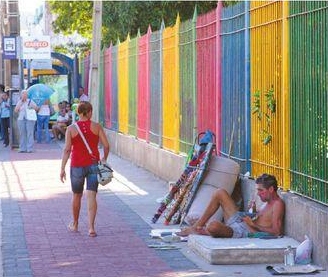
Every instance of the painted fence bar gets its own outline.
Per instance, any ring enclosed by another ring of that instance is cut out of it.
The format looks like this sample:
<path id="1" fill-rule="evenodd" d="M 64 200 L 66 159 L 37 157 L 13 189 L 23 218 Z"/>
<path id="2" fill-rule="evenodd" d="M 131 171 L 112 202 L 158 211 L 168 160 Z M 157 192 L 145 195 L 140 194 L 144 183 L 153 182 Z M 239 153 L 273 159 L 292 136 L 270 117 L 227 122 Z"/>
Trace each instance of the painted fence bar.
<path id="1" fill-rule="evenodd" d="M 79 78 L 79 84 L 80 86 L 84 86 L 84 79 L 86 74 L 85 70 L 84 66 L 85 68 L 85 62 L 86 56 L 82 56 L 81 58 L 80 56 L 79 63 L 79 73 L 80 71 Z"/>
<path id="2" fill-rule="evenodd" d="M 112 57 L 111 52 L 113 47 L 112 44 L 109 48 L 105 49 L 104 54 L 104 103 L 105 107 L 104 114 L 104 126 L 109 129 L 111 129 L 111 110 L 113 109 L 112 104 L 112 94 L 113 96 L 112 89 L 112 85 L 111 87 L 112 81 L 112 68 L 111 63 Z M 101 101 L 98 102 L 101 103 Z"/>
<path id="3" fill-rule="evenodd" d="M 150 104 L 149 100 L 150 96 L 150 86 L 149 55 L 149 44 L 151 29 L 149 26 L 147 33 L 141 37 L 138 41 L 138 65 L 137 63 L 138 71 L 138 78 L 137 109 L 137 137 L 144 140 L 149 141 L 149 135 L 150 113 Z"/>
<path id="4" fill-rule="evenodd" d="M 216 80 L 217 76 L 216 63 L 217 57 L 216 46 L 217 48 L 216 39 L 216 22 L 217 24 L 216 15 L 216 9 L 208 13 L 197 17 L 196 32 L 196 53 L 197 90 L 197 133 L 206 131 L 208 128 L 214 132 L 217 133 L 217 127 L 216 116 L 218 112 L 217 108 L 219 100 L 216 97 Z M 220 135 L 220 134 L 216 134 L 217 139 Z M 221 145 L 217 145 L 218 150 Z"/>
<path id="5" fill-rule="evenodd" d="M 85 92 L 88 93 L 89 83 L 89 79 L 90 63 L 90 55 L 87 55 L 84 60 L 84 66 L 83 66 L 85 74 L 84 77 L 83 83 Z"/>
<path id="6" fill-rule="evenodd" d="M 195 44 L 196 30 L 196 23 L 197 13 L 195 8 L 195 11 L 193 19 L 181 23 L 179 33 L 179 66 L 180 70 L 179 78 L 180 112 L 180 147 L 180 152 L 188 153 L 192 147 L 196 134 L 195 130 L 196 126 L 196 48 Z"/>
<path id="7" fill-rule="evenodd" d="M 101 52 L 100 58 L 99 73 L 99 82 L 98 93 L 99 99 L 103 100 L 98 102 L 98 120 L 100 124 L 102 124 L 103 127 L 105 123 L 105 105 L 104 98 L 105 100 L 104 93 L 105 89 L 104 85 L 105 81 L 104 79 L 105 59 L 105 50 L 104 48 Z M 92 112 L 97 112 L 95 111 L 94 111 Z"/>
<path id="8" fill-rule="evenodd" d="M 248 129 L 250 116 L 248 107 L 249 105 L 249 83 L 245 80 L 248 74 L 249 62 L 248 58 L 249 56 L 249 42 L 247 34 L 249 29 L 247 24 L 248 20 L 248 2 L 241 2 L 236 5 L 222 9 L 221 24 L 221 31 L 220 33 L 222 45 L 221 59 L 222 71 L 221 83 L 222 89 L 222 107 L 221 111 L 222 123 L 222 133 L 221 131 L 222 142 L 220 151 L 221 155 L 231 158 L 239 162 L 243 173 L 250 170 L 246 165 L 248 158 L 246 149 L 247 145 L 246 141 L 250 134 Z"/>
<path id="9" fill-rule="evenodd" d="M 150 80 L 150 117 L 149 140 L 153 143 L 162 146 L 162 32 L 164 28 L 164 23 L 162 23 L 161 30 L 151 33 L 150 38 L 150 73 L 151 71 Z"/>
<path id="10" fill-rule="evenodd" d="M 128 114 L 128 133 L 131 135 L 136 136 L 136 131 L 137 109 L 137 82 L 138 78 L 137 73 L 138 73 L 137 68 L 137 61 L 138 55 L 137 50 L 138 40 L 140 35 L 140 33 L 138 37 L 133 38 L 129 41 L 128 50 L 128 65 L 129 63 L 128 70 L 129 74 L 128 83 L 128 101 L 129 105 Z"/>
<path id="11" fill-rule="evenodd" d="M 178 47 L 179 41 L 179 35 L 178 35 L 180 19 L 178 15 L 175 26 L 165 28 L 162 37 L 163 45 L 162 52 L 163 50 L 162 90 L 163 130 L 162 134 L 163 144 L 163 148 L 171 150 L 177 153 L 179 150 L 179 128 L 180 124 L 179 115 L 180 114 L 179 110 L 180 106 L 179 101 L 179 51 Z"/>
<path id="12" fill-rule="evenodd" d="M 284 139 L 289 139 L 283 137 L 283 126 L 284 122 L 282 122 L 283 113 L 288 111 L 283 110 L 281 103 L 278 99 L 282 99 L 282 60 L 283 56 L 282 49 L 282 18 L 283 2 L 279 1 L 252 1 L 250 7 L 250 46 L 251 69 L 250 73 L 251 79 L 251 107 L 252 111 L 251 122 L 251 141 L 252 149 L 251 153 L 252 173 L 257 176 L 265 172 L 275 175 L 279 180 L 281 185 L 283 177 L 283 151 L 290 151 L 283 148 Z"/>
<path id="13" fill-rule="evenodd" d="M 292 190 L 323 202 L 327 203 L 328 199 L 328 104 L 328 5 L 326 1 L 300 2 L 290 2 L 290 55 L 291 59 L 290 70 L 291 124 L 291 168 Z"/>
<path id="14" fill-rule="evenodd" d="M 128 38 L 123 42 L 118 45 L 118 103 L 118 109 L 119 131 L 124 134 L 128 134 L 129 102 L 129 72 L 128 47 L 130 38 L 128 34 Z"/>
<path id="15" fill-rule="evenodd" d="M 112 74 L 111 79 L 112 79 L 111 90 L 111 108 L 110 112 L 111 118 L 110 117 L 111 123 L 111 128 L 118 131 L 119 127 L 118 112 L 119 107 L 118 94 L 118 65 L 117 67 L 118 61 L 118 43 L 117 45 L 111 47 L 111 65 L 112 71 L 111 69 Z"/>

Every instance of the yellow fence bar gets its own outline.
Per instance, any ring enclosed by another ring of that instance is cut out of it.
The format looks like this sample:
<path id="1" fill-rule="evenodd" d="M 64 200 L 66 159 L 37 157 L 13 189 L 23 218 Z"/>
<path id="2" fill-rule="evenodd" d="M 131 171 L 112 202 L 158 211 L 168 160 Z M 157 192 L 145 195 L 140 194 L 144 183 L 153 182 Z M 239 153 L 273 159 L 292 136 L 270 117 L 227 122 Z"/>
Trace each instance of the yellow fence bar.
<path id="1" fill-rule="evenodd" d="M 284 24 L 287 24 L 287 20 L 282 18 L 286 17 L 286 7 L 283 1 L 252 1 L 250 11 L 250 43 L 251 47 L 250 51 L 251 61 L 251 103 L 252 107 L 251 126 L 251 152 L 252 174 L 256 176 L 266 172 L 276 176 L 280 186 L 285 188 L 287 184 L 283 184 L 289 180 L 285 177 L 289 164 L 289 155 L 286 146 L 286 141 L 290 137 L 285 137 L 288 133 L 288 126 L 283 122 L 286 118 L 289 102 L 282 104 L 288 93 L 288 71 L 287 51 L 286 38 L 288 30 Z"/>
<path id="2" fill-rule="evenodd" d="M 118 121 L 119 131 L 124 134 L 128 134 L 128 126 L 129 104 L 128 98 L 129 96 L 129 88 L 128 84 L 129 84 L 128 55 L 128 49 L 130 38 L 128 34 L 127 39 L 123 42 L 118 45 Z"/>
<path id="3" fill-rule="evenodd" d="M 162 101 L 163 109 L 163 148 L 171 150 L 175 152 L 179 152 L 179 121 L 180 123 L 179 114 L 180 100 L 179 93 L 179 29 L 180 19 L 178 15 L 175 26 L 165 28 L 163 32 L 163 69 L 162 73 L 163 79 L 163 96 Z"/>

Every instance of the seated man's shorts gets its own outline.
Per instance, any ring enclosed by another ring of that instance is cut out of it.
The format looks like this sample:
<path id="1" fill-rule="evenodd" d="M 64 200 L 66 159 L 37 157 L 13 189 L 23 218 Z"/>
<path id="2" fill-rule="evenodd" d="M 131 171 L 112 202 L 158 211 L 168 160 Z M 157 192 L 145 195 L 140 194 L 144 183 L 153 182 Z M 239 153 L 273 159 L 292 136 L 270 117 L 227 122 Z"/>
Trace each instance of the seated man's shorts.
<path id="1" fill-rule="evenodd" d="M 85 178 L 87 182 L 86 190 L 89 190 L 97 192 L 98 188 L 98 184 L 97 175 L 98 170 L 97 163 L 93 165 L 82 167 L 71 167 L 70 170 L 71 187 L 73 192 L 76 193 L 83 193 Z"/>
<path id="2" fill-rule="evenodd" d="M 242 220 L 243 213 L 238 212 L 233 215 L 227 220 L 226 225 L 230 227 L 233 231 L 233 235 L 232 238 L 247 238 L 249 233 L 248 227 L 246 223 Z"/>

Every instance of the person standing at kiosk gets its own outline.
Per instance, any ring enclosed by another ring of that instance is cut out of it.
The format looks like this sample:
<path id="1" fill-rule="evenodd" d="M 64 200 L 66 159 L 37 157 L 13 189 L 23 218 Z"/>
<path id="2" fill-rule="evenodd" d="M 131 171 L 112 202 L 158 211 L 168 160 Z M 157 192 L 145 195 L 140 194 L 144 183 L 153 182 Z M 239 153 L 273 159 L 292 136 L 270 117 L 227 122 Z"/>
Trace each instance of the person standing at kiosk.
<path id="1" fill-rule="evenodd" d="M 35 120 L 31 120 L 27 118 L 27 109 L 33 109 L 38 112 L 38 107 L 36 103 L 32 100 L 28 98 L 27 90 L 22 90 L 20 99 L 18 101 L 14 111 L 18 114 L 17 123 L 19 134 L 19 153 L 29 153 L 33 152 L 34 140 L 34 131 L 36 119 Z"/>

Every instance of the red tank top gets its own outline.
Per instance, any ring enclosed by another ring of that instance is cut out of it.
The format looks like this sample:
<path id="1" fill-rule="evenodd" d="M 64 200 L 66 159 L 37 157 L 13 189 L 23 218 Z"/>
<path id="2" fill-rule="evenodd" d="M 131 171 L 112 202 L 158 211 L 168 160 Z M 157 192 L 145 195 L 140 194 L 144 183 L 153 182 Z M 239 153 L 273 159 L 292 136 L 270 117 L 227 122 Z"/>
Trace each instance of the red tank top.
<path id="1" fill-rule="evenodd" d="M 78 121 L 77 123 L 79 127 L 86 139 L 93 153 L 94 157 L 91 156 L 88 151 L 80 135 L 79 134 L 72 138 L 71 164 L 71 166 L 76 167 L 88 166 L 94 163 L 99 160 L 99 152 L 98 150 L 99 136 L 93 133 L 90 128 L 91 124 L 91 119 L 86 121 Z"/>

